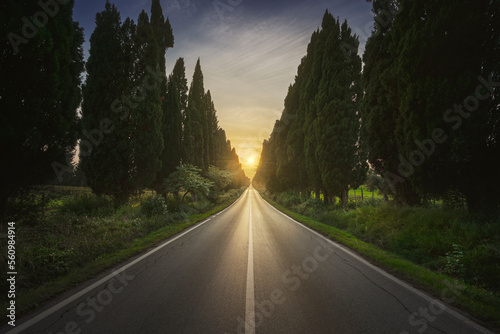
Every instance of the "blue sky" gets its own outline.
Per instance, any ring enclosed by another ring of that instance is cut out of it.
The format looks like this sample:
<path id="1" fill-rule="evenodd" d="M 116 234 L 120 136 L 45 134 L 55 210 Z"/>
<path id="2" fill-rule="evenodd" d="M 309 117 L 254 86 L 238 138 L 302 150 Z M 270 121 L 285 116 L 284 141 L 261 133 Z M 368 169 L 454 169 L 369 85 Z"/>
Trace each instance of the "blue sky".
<path id="1" fill-rule="evenodd" d="M 186 66 L 186 76 L 191 79 L 196 61 L 200 57 L 204 79 L 205 89 L 210 89 L 218 114 L 220 126 L 225 129 L 228 138 L 236 149 L 247 175 L 252 176 L 260 155 L 262 141 L 269 137 L 276 119 L 280 117 L 288 87 L 293 82 L 300 60 L 304 56 L 311 35 L 321 24 L 322 17 L 326 9 L 341 21 L 345 19 L 361 40 L 360 55 L 370 33 L 373 21 L 370 4 L 364 0 L 267 1 L 263 0 L 160 0 L 164 15 L 169 17 L 174 35 L 174 47 L 166 52 L 167 72 L 170 73 L 177 59 L 183 56 Z M 88 41 L 95 26 L 95 14 L 104 9 L 105 0 L 75 0 L 74 17 L 85 30 L 85 50 L 88 55 Z M 120 12 L 123 20 L 127 17 L 136 20 L 142 8 L 149 12 L 152 0 L 115 0 L 115 4 Z"/>

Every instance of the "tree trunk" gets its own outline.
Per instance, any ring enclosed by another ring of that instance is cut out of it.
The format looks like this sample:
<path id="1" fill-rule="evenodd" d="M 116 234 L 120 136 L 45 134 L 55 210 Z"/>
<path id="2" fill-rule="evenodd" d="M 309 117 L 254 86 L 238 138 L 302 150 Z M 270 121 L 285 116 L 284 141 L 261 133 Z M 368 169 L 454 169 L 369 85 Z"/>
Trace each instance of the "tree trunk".
<path id="1" fill-rule="evenodd" d="M 348 201 L 348 189 L 344 189 L 342 192 L 341 197 L 341 205 L 342 209 L 345 209 L 347 205 Z"/>
<path id="2" fill-rule="evenodd" d="M 500 209 L 499 207 L 500 203 L 500 199 L 494 194 L 490 194 L 479 191 L 465 194 L 467 207 L 469 213 L 480 217 L 485 220 L 489 220 L 490 218 L 497 217 L 500 213 Z"/>
<path id="3" fill-rule="evenodd" d="M 404 205 L 408 205 L 412 206 L 417 205 L 421 203 L 421 199 L 420 197 L 415 191 L 409 182 L 408 181 L 406 182 L 399 183 L 395 186 L 396 190 L 396 198 L 399 203 Z"/>
<path id="4" fill-rule="evenodd" d="M 361 200 L 363 201 L 364 200 L 363 189 L 361 186 L 360 190 L 361 188 Z"/>

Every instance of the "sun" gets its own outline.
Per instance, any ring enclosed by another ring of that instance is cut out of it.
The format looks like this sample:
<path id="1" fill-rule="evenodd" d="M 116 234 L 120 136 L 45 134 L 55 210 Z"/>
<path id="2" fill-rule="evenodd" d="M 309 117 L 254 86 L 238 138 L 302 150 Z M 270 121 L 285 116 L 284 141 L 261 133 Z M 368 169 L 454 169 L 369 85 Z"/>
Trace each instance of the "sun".
<path id="1" fill-rule="evenodd" d="M 253 164 L 255 160 L 253 159 L 255 158 L 251 157 L 248 159 L 248 163 L 251 164 Z"/>

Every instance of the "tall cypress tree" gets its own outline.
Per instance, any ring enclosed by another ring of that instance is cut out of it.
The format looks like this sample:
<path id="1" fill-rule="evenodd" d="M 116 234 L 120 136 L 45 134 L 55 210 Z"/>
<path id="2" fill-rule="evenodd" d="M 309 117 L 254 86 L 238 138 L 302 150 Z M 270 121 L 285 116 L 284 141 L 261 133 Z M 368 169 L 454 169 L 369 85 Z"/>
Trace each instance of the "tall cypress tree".
<path id="1" fill-rule="evenodd" d="M 43 27 L 38 27 L 28 18 L 31 36 L 27 37 L 22 34 L 23 17 L 30 17 L 41 8 L 35 1 L 23 2 L 8 0 L 1 2 L 0 33 L 2 37 L 2 43 L 0 55 L 0 114 L 2 149 L 2 166 L 0 172 L 0 219 L 2 218 L 5 204 L 8 197 L 19 189 L 44 181 L 55 176 L 62 180 L 63 174 L 72 171 L 71 165 L 67 166 L 66 157 L 74 148 L 78 137 L 79 124 L 76 111 L 81 101 L 81 73 L 84 67 L 82 46 L 83 42 L 83 31 L 72 18 L 74 1 L 68 1 L 63 5 L 59 5 L 57 15 L 48 18 Z"/>
<path id="2" fill-rule="evenodd" d="M 304 147 L 306 171 L 313 190 L 319 199 L 320 191 L 324 191 L 321 178 L 321 173 L 316 158 L 316 152 L 318 141 L 318 127 L 315 97 L 318 93 L 319 85 L 322 74 L 322 65 L 325 43 L 325 34 L 320 34 L 319 30 L 312 34 L 311 40 L 308 46 L 308 54 L 310 54 L 310 62 L 311 70 L 304 79 L 305 85 L 301 93 L 301 108 L 304 108 L 305 116 L 304 130 L 305 129 Z M 308 61 L 309 64 L 309 56 Z"/>
<path id="3" fill-rule="evenodd" d="M 207 160 L 211 165 L 218 166 L 217 146 L 217 142 L 216 138 L 217 132 L 219 128 L 216 112 L 215 106 L 211 96 L 210 90 L 208 90 L 205 97 L 205 104 L 206 108 L 205 115 L 206 113 L 207 134 L 206 138 L 208 143 L 205 146 L 206 151 L 207 149 L 208 154 L 206 154 Z"/>
<path id="4" fill-rule="evenodd" d="M 169 77 L 169 80 L 174 82 L 178 97 L 179 103 L 180 103 L 181 113 L 184 119 L 185 115 L 187 106 L 188 92 L 187 77 L 186 79 L 184 59 L 182 58 L 178 58 L 175 64 L 171 74 Z"/>
<path id="5" fill-rule="evenodd" d="M 182 125 L 181 104 L 180 104 L 178 91 L 176 83 L 170 78 L 168 82 L 166 99 L 162 122 L 162 133 L 165 145 L 161 155 L 162 167 L 160 171 L 158 172 L 155 183 L 155 191 L 162 193 L 163 191 L 163 180 L 167 178 L 176 168 L 181 163 L 182 145 Z"/>
<path id="6" fill-rule="evenodd" d="M 198 59 L 195 68 L 188 96 L 188 103 L 186 111 L 184 129 L 184 154 L 183 161 L 185 162 L 202 168 L 207 167 L 204 160 L 205 154 L 204 150 L 205 146 L 204 141 L 204 135 L 203 131 L 205 122 L 204 115 L 204 98 L 205 94 L 203 80 L 203 74 L 201 70 L 200 60 Z"/>
<path id="7" fill-rule="evenodd" d="M 304 142 L 306 134 L 305 130 L 306 116 L 305 104 L 301 99 L 301 90 L 309 73 L 305 72 L 311 69 L 307 65 L 311 57 L 308 53 L 302 60 L 297 72 L 296 80 L 289 90 L 289 95 L 285 100 L 285 109 L 289 106 L 292 110 L 296 110 L 292 115 L 291 126 L 287 136 L 287 152 L 289 175 L 295 180 L 294 187 L 298 191 L 309 190 L 310 185 L 305 162 L 305 157 Z"/>
<path id="8" fill-rule="evenodd" d="M 374 0 L 372 10 L 375 16 L 374 33 L 368 38 L 363 56 L 364 65 L 362 78 L 365 94 L 361 104 L 362 128 L 362 138 L 368 149 L 367 156 L 370 163 L 378 174 L 383 175 L 387 172 L 397 173 L 398 158 L 397 153 L 397 142 L 394 134 L 395 122 L 395 112 L 391 106 L 388 88 L 382 84 L 385 72 L 389 69 L 394 60 L 389 53 L 389 44 L 391 40 L 391 30 L 395 12 L 394 0 Z"/>
<path id="9" fill-rule="evenodd" d="M 324 16 L 321 33 L 327 34 L 324 59 L 322 65 L 322 76 L 319 87 L 319 92 L 316 98 L 318 133 L 319 138 L 316 153 L 317 162 L 320 170 L 323 186 L 328 196 L 337 196 L 341 198 L 343 208 L 347 203 L 347 195 L 350 187 L 356 188 L 359 184 L 358 174 L 354 171 L 358 168 L 362 170 L 362 160 L 358 155 L 360 150 L 358 146 L 360 125 L 358 111 L 358 107 L 361 96 L 360 76 L 361 72 L 361 58 L 357 55 L 358 39 L 352 33 L 346 22 L 341 25 L 327 12 Z M 340 46 L 347 45 L 351 46 L 351 52 L 344 55 Z"/>
<path id="10" fill-rule="evenodd" d="M 138 17 L 137 28 L 134 45 L 137 59 L 134 78 L 136 85 L 132 92 L 132 97 L 140 101 L 132 111 L 133 131 L 131 135 L 132 145 L 134 149 L 134 164 L 133 177 L 139 190 L 151 186 L 161 168 L 161 162 L 160 158 L 164 145 L 161 129 L 162 113 L 162 103 L 161 98 L 165 93 L 163 87 L 165 73 L 161 71 L 162 46 L 157 43 L 154 30 L 145 11 L 142 11 Z M 143 84 L 146 79 L 151 79 L 148 84 Z"/>
<path id="11" fill-rule="evenodd" d="M 164 146 L 160 156 L 161 166 L 157 173 L 153 182 L 152 187 L 159 192 L 163 192 L 163 181 L 175 168 L 180 162 L 180 148 L 182 120 L 180 117 L 181 109 L 180 103 L 175 82 L 171 82 L 167 83 L 165 54 L 168 48 L 173 47 L 174 39 L 171 27 L 168 18 L 165 20 L 159 0 L 152 0 L 150 27 L 157 53 L 157 60 L 158 82 L 160 91 L 159 96 L 162 111 L 161 120 L 161 132 Z"/>
<path id="12" fill-rule="evenodd" d="M 129 20 L 122 26 L 119 12 L 115 6 L 106 1 L 105 10 L 96 14 L 96 27 L 90 38 L 90 55 L 86 64 L 87 76 L 86 82 L 83 88 L 82 121 L 83 127 L 82 140 L 80 144 L 80 166 L 86 176 L 88 184 L 97 195 L 105 194 L 113 196 L 118 202 L 125 202 L 134 190 L 134 186 L 131 182 L 130 173 L 133 166 L 132 149 L 129 139 L 131 131 L 129 106 L 120 101 L 120 96 L 129 96 L 131 89 L 130 77 L 132 73 L 132 40 L 135 29 L 133 22 Z"/>

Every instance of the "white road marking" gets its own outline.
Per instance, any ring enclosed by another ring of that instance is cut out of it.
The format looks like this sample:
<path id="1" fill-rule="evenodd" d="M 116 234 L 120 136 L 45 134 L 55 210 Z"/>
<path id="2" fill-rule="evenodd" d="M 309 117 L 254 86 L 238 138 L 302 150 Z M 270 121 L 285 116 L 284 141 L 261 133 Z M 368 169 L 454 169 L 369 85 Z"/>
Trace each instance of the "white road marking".
<path id="1" fill-rule="evenodd" d="M 251 194 L 249 197 L 250 216 L 249 219 L 249 238 L 248 261 L 247 274 L 246 297 L 245 326 L 245 334 L 255 334 L 255 308 L 254 283 L 253 260 L 253 244 L 252 221 L 252 207 Z"/>

